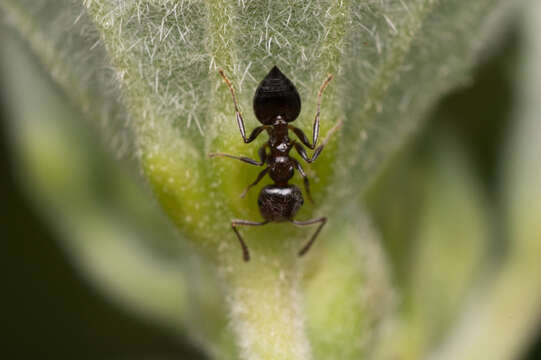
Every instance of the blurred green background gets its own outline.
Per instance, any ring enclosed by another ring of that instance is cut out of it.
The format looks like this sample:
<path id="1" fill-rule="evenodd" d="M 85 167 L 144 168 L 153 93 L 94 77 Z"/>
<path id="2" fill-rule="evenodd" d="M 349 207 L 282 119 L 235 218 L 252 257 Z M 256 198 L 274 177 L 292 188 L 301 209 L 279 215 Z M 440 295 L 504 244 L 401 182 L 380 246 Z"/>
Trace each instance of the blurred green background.
<path id="1" fill-rule="evenodd" d="M 0 97 L 0 115 L 2 122 L 0 138 L 0 162 L 1 166 L 0 189 L 2 204 L 2 227 L 3 231 L 2 270 L 3 281 L 2 302 L 2 358 L 7 359 L 82 359 L 203 359 L 198 350 L 156 327 L 139 320 L 104 298 L 79 275 L 50 229 L 31 206 L 18 181 L 12 160 L 9 136 L 4 123 L 6 115 L 4 100 Z M 457 133 L 465 152 L 470 155 L 491 199 L 495 201 L 497 161 L 501 155 L 501 144 L 508 122 L 513 98 L 512 71 L 517 62 L 517 52 L 520 45 L 517 31 L 511 31 L 500 41 L 498 46 L 478 65 L 472 83 L 444 97 L 425 128 L 413 140 L 411 146 L 418 147 L 431 139 L 433 133 L 443 130 Z M 524 360 L 541 359 L 541 336 L 537 337 Z M 442 112 L 452 116 L 438 117 Z"/>
<path id="2" fill-rule="evenodd" d="M 5 127 L 5 106 L 0 105 L 0 174 L 0 198 L 2 202 L 1 222 L 3 245 L 1 257 L 2 291 L 2 321 L 0 357 L 4 359 L 85 359 L 198 359 L 203 357 L 196 349 L 156 327 L 141 321 L 107 300 L 82 278 L 55 237 L 54 233 L 32 207 L 17 181 L 10 149 L 10 140 Z"/>

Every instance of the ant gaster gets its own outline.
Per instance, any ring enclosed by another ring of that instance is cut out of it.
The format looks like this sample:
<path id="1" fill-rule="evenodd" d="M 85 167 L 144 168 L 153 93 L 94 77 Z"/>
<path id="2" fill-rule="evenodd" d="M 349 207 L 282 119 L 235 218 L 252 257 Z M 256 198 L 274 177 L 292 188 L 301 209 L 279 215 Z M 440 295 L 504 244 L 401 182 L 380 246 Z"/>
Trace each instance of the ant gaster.
<path id="1" fill-rule="evenodd" d="M 301 109 L 301 102 L 300 97 L 294 85 L 275 65 L 261 82 L 256 90 L 253 101 L 253 107 L 256 117 L 262 125 L 255 128 L 247 138 L 244 123 L 232 84 L 220 68 L 219 72 L 229 88 L 234 102 L 237 123 L 242 137 L 245 143 L 249 143 L 256 139 L 263 130 L 267 131 L 269 139 L 258 151 L 260 161 L 242 156 L 238 156 L 222 153 L 210 153 L 209 157 L 226 157 L 236 159 L 257 166 L 266 166 L 259 174 L 254 182 L 247 187 L 240 197 L 244 197 L 249 189 L 254 186 L 268 173 L 275 184 L 264 186 L 259 194 L 258 205 L 264 221 L 258 222 L 236 219 L 231 221 L 232 228 L 236 235 L 242 248 L 244 261 L 248 261 L 250 257 L 248 249 L 237 227 L 242 226 L 257 226 L 264 225 L 270 222 L 283 222 L 287 221 L 299 226 L 305 226 L 319 223 L 318 227 L 310 239 L 297 255 L 303 256 L 309 249 L 327 221 L 327 217 L 321 217 L 299 222 L 293 218 L 304 202 L 302 194 L 298 187 L 287 183 L 293 177 L 295 168 L 303 179 L 307 197 L 312 202 L 309 186 L 309 182 L 305 172 L 300 163 L 288 154 L 293 147 L 306 162 L 310 163 L 317 159 L 331 135 L 342 125 L 339 121 L 330 131 L 320 146 L 316 148 L 319 132 L 319 121 L 322 93 L 332 78 L 332 74 L 328 76 L 319 89 L 316 114 L 314 118 L 312 144 L 302 130 L 290 124 L 298 117 Z M 314 151 L 313 156 L 309 157 L 303 145 L 289 137 L 289 129 L 293 132 L 303 144 Z"/>

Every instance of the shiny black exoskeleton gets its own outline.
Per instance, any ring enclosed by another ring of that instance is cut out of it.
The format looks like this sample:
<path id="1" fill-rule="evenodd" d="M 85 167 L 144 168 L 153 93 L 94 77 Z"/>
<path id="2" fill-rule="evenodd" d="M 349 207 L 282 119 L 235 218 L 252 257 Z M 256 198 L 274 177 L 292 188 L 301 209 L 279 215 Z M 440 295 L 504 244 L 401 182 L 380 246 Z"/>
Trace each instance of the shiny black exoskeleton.
<path id="1" fill-rule="evenodd" d="M 289 155 L 290 151 L 294 148 L 303 159 L 309 163 L 316 160 L 330 136 L 340 127 L 341 123 L 337 123 L 330 131 L 320 146 L 316 148 L 319 132 L 319 124 L 320 106 L 322 93 L 332 78 L 330 74 L 319 89 L 316 113 L 313 128 L 312 144 L 302 130 L 289 124 L 299 116 L 301 108 L 301 102 L 300 97 L 294 85 L 275 65 L 258 86 L 253 101 L 253 107 L 255 115 L 262 125 L 257 127 L 246 137 L 244 122 L 239 109 L 234 89 L 231 83 L 222 70 L 218 71 L 230 89 L 235 107 L 237 123 L 242 137 L 245 143 L 251 143 L 264 129 L 268 133 L 269 139 L 258 151 L 260 161 L 242 156 L 237 156 L 221 153 L 210 153 L 211 157 L 227 157 L 240 160 L 253 165 L 261 166 L 266 165 L 265 169 L 261 171 L 254 182 L 247 187 L 241 195 L 242 197 L 267 174 L 272 178 L 274 184 L 263 187 L 259 195 L 258 204 L 264 222 L 256 222 L 245 220 L 232 220 L 232 227 L 242 246 L 244 260 L 248 261 L 250 257 L 248 249 L 237 228 L 239 226 L 257 226 L 266 224 L 270 222 L 282 222 L 287 221 L 300 226 L 304 226 L 319 223 L 319 226 L 308 242 L 299 252 L 299 256 L 305 254 L 313 243 L 328 219 L 323 217 L 302 221 L 297 221 L 293 218 L 304 202 L 301 190 L 297 187 L 288 183 L 293 176 L 296 169 L 302 177 L 307 196 L 312 202 L 308 179 L 300 163 Z M 301 143 L 289 138 L 289 130 L 293 131 Z M 314 151 L 312 157 L 308 156 L 303 144 Z"/>

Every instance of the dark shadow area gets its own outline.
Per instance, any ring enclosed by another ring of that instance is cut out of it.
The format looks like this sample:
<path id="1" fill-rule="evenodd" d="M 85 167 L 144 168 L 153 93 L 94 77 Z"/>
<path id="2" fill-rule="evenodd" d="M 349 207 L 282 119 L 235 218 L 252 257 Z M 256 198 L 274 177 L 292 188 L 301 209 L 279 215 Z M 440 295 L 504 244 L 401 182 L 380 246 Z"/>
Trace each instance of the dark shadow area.
<path id="1" fill-rule="evenodd" d="M 525 355 L 524 360 L 537 360 L 541 359 L 541 328 L 538 328 L 537 332 L 537 336 L 530 349 L 526 356 Z"/>
<path id="2" fill-rule="evenodd" d="M 501 39 L 501 45 L 492 56 L 477 66 L 471 85 L 456 90 L 443 98 L 438 107 L 438 112 L 449 115 L 443 119 L 444 125 L 453 129 L 467 148 L 468 154 L 472 156 L 475 168 L 479 169 L 479 175 L 491 193 L 498 192 L 499 166 L 503 148 L 507 140 L 506 136 L 510 126 L 509 122 L 514 101 L 514 80 L 520 47 L 520 34 L 516 27 L 513 31 L 505 33 L 505 39 Z M 436 126 L 442 125 L 436 121 Z"/>

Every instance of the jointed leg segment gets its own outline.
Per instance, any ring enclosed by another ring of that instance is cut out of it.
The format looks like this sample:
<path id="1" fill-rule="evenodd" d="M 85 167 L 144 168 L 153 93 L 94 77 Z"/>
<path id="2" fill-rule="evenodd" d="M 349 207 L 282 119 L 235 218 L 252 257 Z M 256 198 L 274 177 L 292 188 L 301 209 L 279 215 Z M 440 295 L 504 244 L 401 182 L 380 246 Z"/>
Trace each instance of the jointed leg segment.
<path id="1" fill-rule="evenodd" d="M 230 81 L 226 76 L 222 69 L 220 68 L 219 73 L 226 83 L 231 93 L 234 104 L 236 115 L 236 120 L 242 137 L 245 143 L 249 143 L 256 139 L 259 134 L 265 129 L 269 127 L 264 125 L 263 126 L 259 126 L 254 129 L 248 138 L 246 137 L 246 133 L 243 118 L 241 113 L 238 107 L 238 103 L 236 97 L 234 89 Z"/>
<path id="2" fill-rule="evenodd" d="M 342 122 L 338 121 L 333 128 L 330 129 L 327 135 L 322 142 L 322 144 L 315 149 L 312 157 L 309 157 L 304 147 L 300 144 L 296 142 L 294 144 L 295 148 L 299 154 L 303 159 L 309 163 L 311 163 L 316 160 L 322 151 L 324 147 L 328 142 L 333 133 L 334 133 L 342 126 Z"/>
<path id="3" fill-rule="evenodd" d="M 313 199 L 311 195 L 309 186 L 309 182 L 308 178 L 301 165 L 297 160 L 293 159 L 292 159 L 294 162 L 299 173 L 303 179 L 305 190 L 308 198 L 311 203 L 313 203 Z"/>
<path id="4" fill-rule="evenodd" d="M 209 157 L 226 157 L 239 160 L 247 163 L 253 165 L 259 166 L 263 165 L 263 162 L 258 161 L 247 157 L 241 156 L 237 156 L 224 153 L 209 153 Z"/>
<path id="5" fill-rule="evenodd" d="M 243 198 L 245 197 L 247 193 L 250 189 L 251 188 L 259 183 L 260 180 L 266 175 L 269 170 L 269 167 L 267 167 L 259 173 L 255 181 L 252 183 L 247 187 L 245 189 L 241 194 L 240 197 Z"/>
<path id="6" fill-rule="evenodd" d="M 300 221 L 292 220 L 291 222 L 296 225 L 301 226 L 306 226 L 311 225 L 316 223 L 320 223 L 320 224 L 306 245 L 299 251 L 298 256 L 302 256 L 307 253 L 307 252 L 310 248 L 314 242 L 321 230 L 327 221 L 327 217 L 322 217 L 318 218 L 305 221 Z"/>
<path id="7" fill-rule="evenodd" d="M 330 73 L 321 86 L 318 93 L 317 108 L 313 126 L 312 144 L 302 130 L 298 128 L 291 125 L 288 126 L 297 136 L 301 141 L 305 145 L 309 148 L 313 150 L 316 146 L 319 134 L 320 110 L 321 101 L 323 92 L 333 77 Z"/>
<path id="8" fill-rule="evenodd" d="M 265 164 L 267 155 L 265 150 L 268 145 L 269 144 L 264 144 L 258 151 L 258 156 L 259 154 L 260 161 L 255 160 L 244 156 L 237 156 L 224 153 L 209 153 L 209 157 L 226 157 L 239 160 L 247 163 L 252 165 L 261 166 Z"/>
<path id="9" fill-rule="evenodd" d="M 236 219 L 231 221 L 232 228 L 236 235 L 241 245 L 241 246 L 243 253 L 243 258 L 245 262 L 246 262 L 250 260 L 250 256 L 248 248 L 245 243 L 242 237 L 238 231 L 236 227 L 241 226 L 259 226 L 264 225 L 268 223 L 268 221 L 259 222 L 255 222 L 246 220 L 240 220 Z"/>

